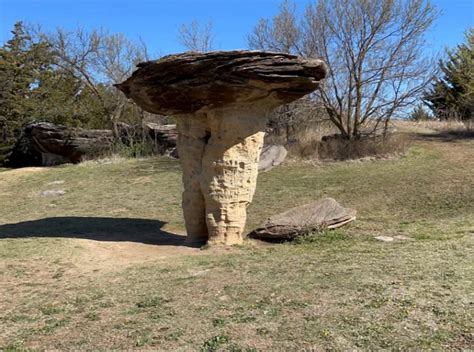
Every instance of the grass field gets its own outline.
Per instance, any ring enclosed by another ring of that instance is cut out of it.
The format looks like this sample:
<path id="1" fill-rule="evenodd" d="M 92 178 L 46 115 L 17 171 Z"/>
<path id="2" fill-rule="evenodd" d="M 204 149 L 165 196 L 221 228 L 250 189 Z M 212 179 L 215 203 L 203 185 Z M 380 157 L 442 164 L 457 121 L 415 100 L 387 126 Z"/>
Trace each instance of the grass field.
<path id="1" fill-rule="evenodd" d="M 161 158 L 132 160 L 116 159 L 46 169 L 30 168 L 0 172 L 0 349 L 179 349 L 212 351 L 363 349 L 473 349 L 474 342 L 474 140 L 434 135 L 414 135 L 414 142 L 406 155 L 389 160 L 340 162 L 317 164 L 293 161 L 260 175 L 255 199 L 249 210 L 248 231 L 267 217 L 290 207 L 327 196 L 358 210 L 358 221 L 342 229 L 310 236 L 294 244 L 265 244 L 249 242 L 239 248 L 202 250 L 181 246 L 183 226 L 180 204 L 180 169 L 177 161 Z M 374 239 L 380 235 L 393 237 L 392 243 Z"/>

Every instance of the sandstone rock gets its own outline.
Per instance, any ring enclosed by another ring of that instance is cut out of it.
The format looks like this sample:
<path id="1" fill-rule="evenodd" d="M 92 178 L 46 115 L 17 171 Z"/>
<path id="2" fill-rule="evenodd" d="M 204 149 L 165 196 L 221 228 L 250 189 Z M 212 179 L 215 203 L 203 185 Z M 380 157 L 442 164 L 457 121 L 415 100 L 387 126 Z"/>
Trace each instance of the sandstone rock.
<path id="1" fill-rule="evenodd" d="M 378 236 L 374 238 L 380 241 L 387 242 L 393 242 L 394 240 L 394 238 L 390 236 L 381 236 L 383 235 L 379 236 Z"/>
<path id="2" fill-rule="evenodd" d="M 131 77 L 117 87 L 144 109 L 150 112 L 163 115 L 191 114 L 203 109 L 214 109 L 236 103 L 260 104 L 262 100 L 271 101 L 277 106 L 293 101 L 315 90 L 326 74 L 326 65 L 320 60 L 304 60 L 289 54 L 254 51 L 219 51 L 207 53 L 190 52 L 166 56 L 158 60 L 141 63 Z"/>
<path id="3" fill-rule="evenodd" d="M 281 164 L 285 159 L 287 155 L 287 151 L 284 146 L 280 145 L 269 145 L 263 147 L 258 166 L 258 170 L 264 172 L 271 170 L 272 168 Z"/>
<path id="4" fill-rule="evenodd" d="M 242 234 L 246 219 L 246 208 L 252 200 L 256 185 L 259 161 L 267 118 L 273 108 L 297 99 L 315 90 L 326 73 L 326 66 L 321 60 L 305 60 L 292 55 L 254 51 L 220 51 L 202 54 L 192 52 L 167 56 L 159 60 L 140 64 L 131 77 L 117 87 L 146 111 L 163 115 L 174 115 L 177 121 L 178 137 L 178 152 L 182 166 L 184 190 L 182 203 L 188 243 L 239 244 L 243 239 Z"/>
<path id="5" fill-rule="evenodd" d="M 54 180 L 56 181 L 52 181 L 48 183 L 46 184 L 48 185 L 56 185 L 63 184 L 66 182 L 63 180 Z"/>
<path id="6" fill-rule="evenodd" d="M 175 158 L 180 158 L 176 148 L 177 146 L 177 140 L 178 132 L 175 124 L 160 125 L 155 123 L 146 123 L 145 125 L 149 130 L 150 135 L 163 149 L 163 154 Z M 270 171 L 272 168 L 281 164 L 285 159 L 287 155 L 287 149 L 282 145 L 264 145 L 259 159 L 258 170 L 260 172 Z"/>
<path id="7" fill-rule="evenodd" d="M 172 150 L 176 148 L 178 131 L 175 124 L 170 124 L 162 125 L 155 123 L 148 122 L 144 125 L 148 130 L 149 135 L 162 149 L 164 153 Z"/>
<path id="8" fill-rule="evenodd" d="M 64 195 L 66 193 L 65 190 L 44 190 L 46 191 L 42 191 L 40 194 L 41 197 L 53 196 Z"/>
<path id="9" fill-rule="evenodd" d="M 310 232 L 328 228 L 328 229 L 340 227 L 356 219 L 356 210 L 342 207 L 333 198 L 325 198 L 325 199 L 294 208 L 269 218 L 266 222 L 249 234 L 249 237 L 254 238 L 268 240 L 291 240 L 299 236 L 307 234 Z"/>
<path id="10" fill-rule="evenodd" d="M 7 161 L 6 165 L 10 167 L 35 166 L 49 166 L 67 163 L 77 163 L 81 161 L 86 157 L 93 157 L 110 150 L 113 142 L 113 135 L 111 130 L 88 130 L 80 128 L 75 128 L 43 122 L 28 124 L 23 132 L 23 136 L 17 143 Z"/>
<path id="11" fill-rule="evenodd" d="M 397 235 L 393 237 L 395 238 L 393 239 L 405 241 L 407 240 L 411 240 L 411 238 L 406 236 L 401 235 Z"/>

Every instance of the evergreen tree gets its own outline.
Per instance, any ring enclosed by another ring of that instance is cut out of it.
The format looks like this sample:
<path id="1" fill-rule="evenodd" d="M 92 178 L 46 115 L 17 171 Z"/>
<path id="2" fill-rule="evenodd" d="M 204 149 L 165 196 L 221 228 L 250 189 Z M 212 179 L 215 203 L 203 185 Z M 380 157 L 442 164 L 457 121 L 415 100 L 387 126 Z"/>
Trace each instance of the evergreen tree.
<path id="1" fill-rule="evenodd" d="M 409 117 L 410 120 L 415 121 L 427 121 L 432 119 L 434 117 L 428 113 L 423 106 L 421 103 L 417 105 L 411 113 Z"/>
<path id="2" fill-rule="evenodd" d="M 76 76 L 73 71 L 62 68 L 57 62 L 57 57 L 51 46 L 47 41 L 38 39 L 34 40 L 25 32 L 22 22 L 15 23 L 11 38 L 0 50 L 0 163 L 20 135 L 25 124 L 34 121 L 43 121 L 79 127 L 104 128 L 104 110 L 95 92 L 101 87 L 89 87 L 81 78 Z"/>
<path id="3" fill-rule="evenodd" d="M 457 46 L 455 50 L 448 50 L 446 60 L 440 60 L 439 64 L 441 69 L 442 77 L 436 79 L 431 89 L 425 93 L 424 99 L 426 103 L 437 117 L 441 119 L 453 119 L 466 120 L 474 118 L 474 108 L 474 28 L 471 28 L 466 34 L 466 42 Z"/>
<path id="4" fill-rule="evenodd" d="M 32 43 L 29 36 L 25 32 L 21 22 L 17 22 L 12 33 L 12 37 L 4 46 L 0 48 L 0 157 L 15 141 L 23 125 L 32 118 L 36 106 L 34 97 L 36 88 L 38 89 L 43 75 L 50 67 L 52 63 L 52 56 L 48 49 L 48 45 L 44 43 Z"/>

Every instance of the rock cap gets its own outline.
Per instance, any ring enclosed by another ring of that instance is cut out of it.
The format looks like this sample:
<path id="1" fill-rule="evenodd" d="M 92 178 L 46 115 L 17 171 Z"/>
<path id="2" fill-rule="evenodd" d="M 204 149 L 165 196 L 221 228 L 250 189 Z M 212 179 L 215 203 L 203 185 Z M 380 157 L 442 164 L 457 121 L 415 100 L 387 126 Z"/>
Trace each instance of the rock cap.
<path id="1" fill-rule="evenodd" d="M 124 82 L 115 86 L 145 110 L 152 113 L 166 115 L 191 114 L 201 110 L 224 107 L 234 104 L 266 102 L 272 106 L 288 103 L 314 91 L 328 71 L 323 61 L 315 59 L 305 59 L 289 54 L 258 51 L 235 50 L 237 51 L 218 51 L 205 53 L 189 52 L 165 56 L 159 60 L 144 62 L 137 65 L 138 69 Z"/>

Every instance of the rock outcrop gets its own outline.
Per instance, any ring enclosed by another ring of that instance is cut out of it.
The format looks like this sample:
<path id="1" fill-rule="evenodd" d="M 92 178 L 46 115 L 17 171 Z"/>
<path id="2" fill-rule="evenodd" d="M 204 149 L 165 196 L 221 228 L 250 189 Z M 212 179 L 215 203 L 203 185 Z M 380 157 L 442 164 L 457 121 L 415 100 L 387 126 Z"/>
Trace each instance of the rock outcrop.
<path id="1" fill-rule="evenodd" d="M 111 150 L 113 142 L 113 134 L 111 130 L 90 130 L 79 128 L 75 128 L 43 122 L 33 123 L 26 126 L 22 136 L 14 147 L 12 153 L 8 156 L 5 164 L 9 167 L 38 166 L 49 166 L 67 163 L 77 163 L 83 160 L 85 157 L 92 158 Z"/>
<path id="2" fill-rule="evenodd" d="M 340 205 L 332 198 L 325 198 L 325 199 L 290 209 L 284 212 L 267 219 L 267 221 L 249 234 L 249 237 L 258 239 L 269 240 L 291 240 L 299 236 L 305 235 L 311 232 L 326 229 L 336 228 L 344 225 L 356 219 L 356 209 L 345 208 Z"/>
<path id="3" fill-rule="evenodd" d="M 178 131 L 175 124 L 170 124 L 162 125 L 155 123 L 149 122 L 145 124 L 146 129 L 147 127 L 149 137 L 159 146 L 163 154 L 168 154 L 176 148 Z"/>
<path id="4" fill-rule="evenodd" d="M 160 60 L 141 63 L 131 77 L 117 87 L 142 108 L 152 113 L 176 116 L 178 132 L 178 151 L 183 172 L 184 191 L 182 204 L 189 243 L 238 244 L 243 240 L 242 234 L 246 219 L 246 208 L 253 198 L 258 171 L 258 162 L 262 147 L 267 117 L 273 108 L 297 99 L 315 90 L 326 74 L 326 66 L 321 60 L 305 60 L 292 55 L 254 51 L 221 51 L 202 54 L 192 52 L 164 57 Z"/>

